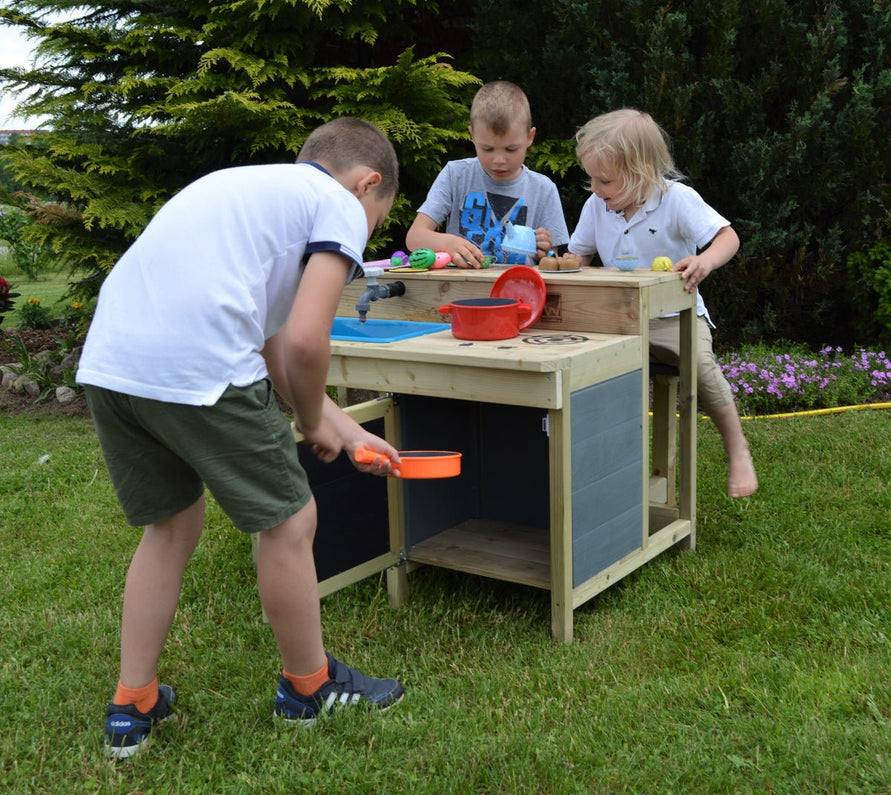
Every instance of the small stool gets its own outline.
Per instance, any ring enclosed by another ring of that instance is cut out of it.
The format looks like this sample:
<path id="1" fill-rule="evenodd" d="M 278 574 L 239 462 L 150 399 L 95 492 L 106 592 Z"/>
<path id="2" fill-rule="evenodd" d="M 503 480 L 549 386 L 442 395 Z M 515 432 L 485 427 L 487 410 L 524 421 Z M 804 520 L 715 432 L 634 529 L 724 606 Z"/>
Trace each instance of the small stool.
<path id="1" fill-rule="evenodd" d="M 650 485 L 650 501 L 672 506 L 676 505 L 677 453 L 678 425 L 677 404 L 680 375 L 677 367 L 650 361 L 649 370 L 653 387 L 652 398 L 652 443 Z"/>

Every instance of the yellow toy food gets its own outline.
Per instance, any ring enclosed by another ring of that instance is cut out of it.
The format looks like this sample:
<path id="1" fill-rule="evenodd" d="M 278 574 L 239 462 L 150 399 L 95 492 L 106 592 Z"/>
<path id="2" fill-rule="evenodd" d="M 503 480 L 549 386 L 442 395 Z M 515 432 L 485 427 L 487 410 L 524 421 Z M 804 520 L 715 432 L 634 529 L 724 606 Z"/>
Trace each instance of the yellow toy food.
<path id="1" fill-rule="evenodd" d="M 669 257 L 663 256 L 658 256 L 652 261 L 651 270 L 656 271 L 671 271 L 673 267 L 673 262 Z"/>

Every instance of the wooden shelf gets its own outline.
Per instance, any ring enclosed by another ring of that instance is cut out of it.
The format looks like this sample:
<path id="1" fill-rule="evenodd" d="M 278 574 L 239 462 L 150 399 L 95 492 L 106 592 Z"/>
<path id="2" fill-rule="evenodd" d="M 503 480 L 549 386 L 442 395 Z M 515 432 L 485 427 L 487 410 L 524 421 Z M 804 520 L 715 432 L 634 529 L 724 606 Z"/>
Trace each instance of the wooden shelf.
<path id="1" fill-rule="evenodd" d="M 488 520 L 470 519 L 411 547 L 407 556 L 409 561 L 431 565 L 550 590 L 550 569 L 549 532 L 545 529 Z"/>

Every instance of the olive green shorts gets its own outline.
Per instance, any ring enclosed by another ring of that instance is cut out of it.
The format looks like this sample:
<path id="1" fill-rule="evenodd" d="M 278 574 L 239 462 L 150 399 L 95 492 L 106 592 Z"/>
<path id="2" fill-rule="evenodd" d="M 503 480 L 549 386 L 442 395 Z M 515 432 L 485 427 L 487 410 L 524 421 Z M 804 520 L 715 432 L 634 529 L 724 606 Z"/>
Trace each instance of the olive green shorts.
<path id="1" fill-rule="evenodd" d="M 246 387 L 229 386 L 214 406 L 192 406 L 141 398 L 89 385 L 84 389 L 109 474 L 127 521 L 136 527 L 168 519 L 193 504 L 204 492 L 205 485 L 238 529 L 249 534 L 276 526 L 304 507 L 312 497 L 305 472 L 301 466 L 289 422 L 280 411 L 270 380 L 266 379 Z"/>

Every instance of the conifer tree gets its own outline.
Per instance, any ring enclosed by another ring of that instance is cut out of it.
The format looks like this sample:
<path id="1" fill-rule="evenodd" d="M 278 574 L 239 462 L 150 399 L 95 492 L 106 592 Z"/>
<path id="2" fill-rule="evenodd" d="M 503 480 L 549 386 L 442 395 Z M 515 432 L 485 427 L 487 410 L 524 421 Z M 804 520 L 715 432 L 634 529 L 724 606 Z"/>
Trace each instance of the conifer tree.
<path id="1" fill-rule="evenodd" d="M 172 193 L 204 173 L 227 166 L 293 160 L 305 137 L 319 124 L 338 115 L 358 115 L 379 125 L 395 143 L 404 169 L 421 182 L 430 182 L 440 167 L 448 143 L 464 135 L 467 105 L 478 80 L 445 64 L 443 53 L 418 58 L 410 46 L 387 54 L 386 63 L 374 64 L 377 30 L 405 0 L 364 0 L 360 3 L 313 0 L 192 0 L 188 3 L 130 0 L 83 4 L 64 0 L 13 0 L 0 11 L 0 23 L 22 25 L 38 43 L 34 68 L 1 70 L 0 77 L 22 92 L 22 110 L 49 119 L 45 132 L 1 154 L 4 162 L 28 193 L 15 197 L 38 222 L 28 231 L 88 277 L 76 285 L 75 295 L 92 295 L 118 257 Z M 390 216 L 407 223 L 413 211 L 403 196 Z M 390 244 L 385 232 L 373 242 L 379 247 Z"/>

